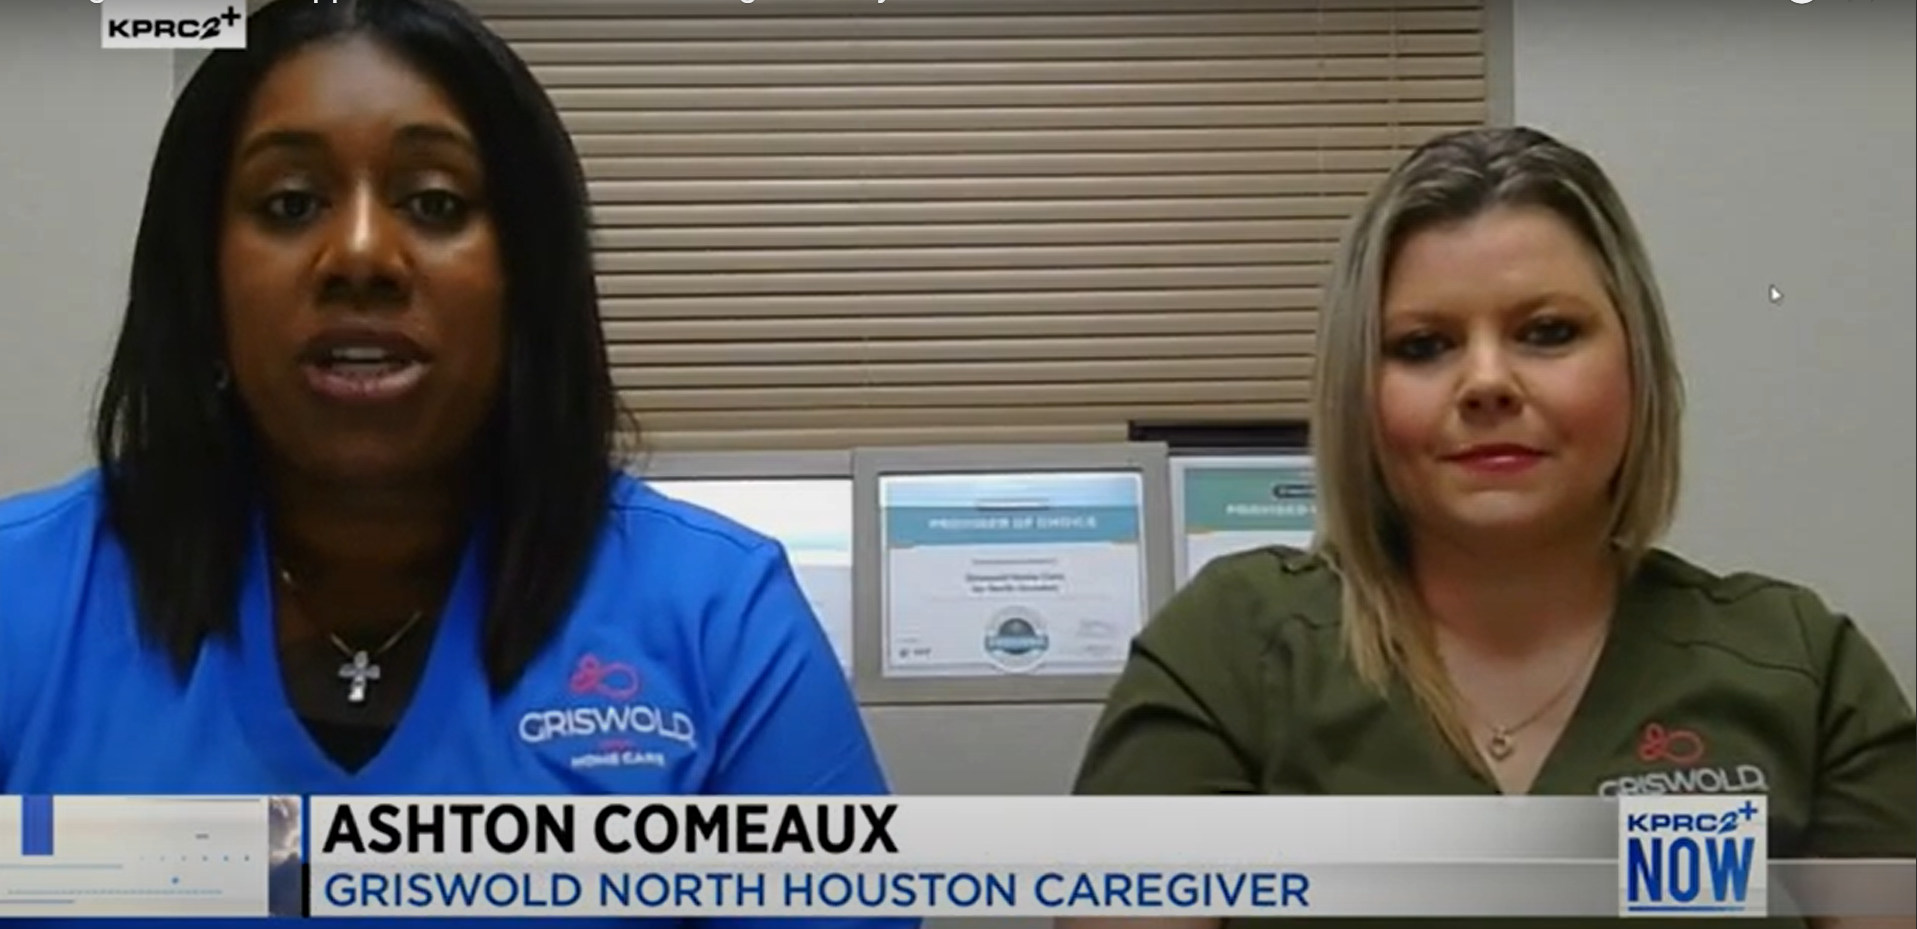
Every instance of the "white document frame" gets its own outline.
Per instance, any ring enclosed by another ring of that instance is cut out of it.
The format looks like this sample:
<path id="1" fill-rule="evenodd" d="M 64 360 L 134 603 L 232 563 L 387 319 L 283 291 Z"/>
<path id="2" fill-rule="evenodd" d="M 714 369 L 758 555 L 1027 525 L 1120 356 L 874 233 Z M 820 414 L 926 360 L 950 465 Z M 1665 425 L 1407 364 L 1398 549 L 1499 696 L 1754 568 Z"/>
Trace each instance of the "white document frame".
<path id="1" fill-rule="evenodd" d="M 1240 454 L 1221 453 L 1182 455 L 1173 455 L 1168 461 L 1169 493 L 1171 501 L 1170 533 L 1172 537 L 1174 585 L 1181 587 L 1191 578 L 1190 538 L 1187 526 L 1187 480 L 1191 472 L 1218 469 L 1254 468 L 1273 467 L 1281 468 L 1300 467 L 1315 471 L 1315 464 L 1309 451 L 1263 452 Z"/>
<path id="2" fill-rule="evenodd" d="M 880 480 L 891 475 L 930 474 L 1053 473 L 1083 471 L 1121 471 L 1135 473 L 1141 482 L 1140 567 L 1144 596 L 1142 626 L 1162 605 L 1172 589 L 1169 481 L 1166 446 L 1154 443 L 1024 446 L 970 446 L 858 450 L 854 454 L 854 581 L 856 589 L 854 683 L 863 704 L 1096 703 L 1105 699 L 1116 674 L 1081 674 L 1062 676 L 1011 673 L 958 676 L 886 678 L 883 651 L 887 638 L 886 573 L 889 567 L 884 549 Z"/>

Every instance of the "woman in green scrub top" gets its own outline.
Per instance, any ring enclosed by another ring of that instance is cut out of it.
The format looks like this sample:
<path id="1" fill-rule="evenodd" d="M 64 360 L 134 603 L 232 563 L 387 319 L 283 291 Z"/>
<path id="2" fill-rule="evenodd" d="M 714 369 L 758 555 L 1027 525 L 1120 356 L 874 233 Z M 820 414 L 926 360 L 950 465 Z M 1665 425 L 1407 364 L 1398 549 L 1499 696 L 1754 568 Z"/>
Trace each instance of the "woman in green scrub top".
<path id="1" fill-rule="evenodd" d="M 1590 157 L 1534 130 L 1494 128 L 1446 136 L 1417 149 L 1368 201 L 1342 246 L 1321 314 L 1312 426 L 1320 492 L 1320 533 L 1312 552 L 1268 548 L 1212 562 L 1143 631 L 1092 735 L 1075 788 L 1079 794 L 1525 794 L 1766 793 L 1770 799 L 1770 858 L 1851 857 L 1910 858 L 1917 854 L 1917 733 L 1909 701 L 1860 629 L 1801 585 L 1749 573 L 1717 574 L 1656 547 L 1678 498 L 1681 384 L 1658 290 L 1640 239 L 1616 191 Z"/>

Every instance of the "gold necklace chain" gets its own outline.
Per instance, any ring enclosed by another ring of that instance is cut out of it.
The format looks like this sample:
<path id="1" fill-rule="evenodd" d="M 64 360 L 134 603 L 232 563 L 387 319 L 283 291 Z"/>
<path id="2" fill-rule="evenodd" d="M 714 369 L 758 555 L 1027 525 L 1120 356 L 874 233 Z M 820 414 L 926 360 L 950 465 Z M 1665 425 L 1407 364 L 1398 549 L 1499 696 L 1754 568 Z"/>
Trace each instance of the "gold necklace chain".
<path id="1" fill-rule="evenodd" d="M 1562 701 L 1575 685 L 1595 663 L 1604 643 L 1608 638 L 1608 629 L 1594 637 L 1592 644 L 1585 655 L 1554 693 L 1531 713 L 1515 724 L 1507 725 L 1487 723 L 1492 733 L 1485 743 L 1485 753 L 1495 762 L 1505 762 L 1517 751 L 1516 737 L 1519 732 L 1535 723 Z"/>

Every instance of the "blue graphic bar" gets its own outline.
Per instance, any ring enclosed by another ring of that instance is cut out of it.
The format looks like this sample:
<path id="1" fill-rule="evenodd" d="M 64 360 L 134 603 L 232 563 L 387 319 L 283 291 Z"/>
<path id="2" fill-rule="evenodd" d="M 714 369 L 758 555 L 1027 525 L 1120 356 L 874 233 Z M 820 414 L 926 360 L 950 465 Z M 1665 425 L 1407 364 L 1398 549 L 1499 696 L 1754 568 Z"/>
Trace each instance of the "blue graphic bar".
<path id="1" fill-rule="evenodd" d="M 21 797 L 22 811 L 22 855 L 27 856 L 53 856 L 53 797 L 46 795 L 29 795 Z"/>

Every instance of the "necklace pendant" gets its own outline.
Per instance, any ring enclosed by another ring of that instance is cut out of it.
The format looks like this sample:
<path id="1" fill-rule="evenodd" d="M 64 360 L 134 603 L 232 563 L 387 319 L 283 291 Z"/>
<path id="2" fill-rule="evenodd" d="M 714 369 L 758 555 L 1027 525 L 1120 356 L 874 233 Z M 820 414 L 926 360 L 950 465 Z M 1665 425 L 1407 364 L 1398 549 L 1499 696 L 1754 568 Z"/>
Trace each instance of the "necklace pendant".
<path id="1" fill-rule="evenodd" d="M 379 680 L 381 673 L 379 665 L 373 662 L 370 655 L 364 649 L 353 653 L 352 660 L 339 668 L 339 677 L 348 683 L 347 701 L 356 705 L 366 703 L 370 683 Z"/>
<path id="2" fill-rule="evenodd" d="M 1495 730 L 1487 745 L 1487 752 L 1493 760 L 1501 762 L 1507 760 L 1515 750 L 1515 741 L 1506 730 Z"/>

